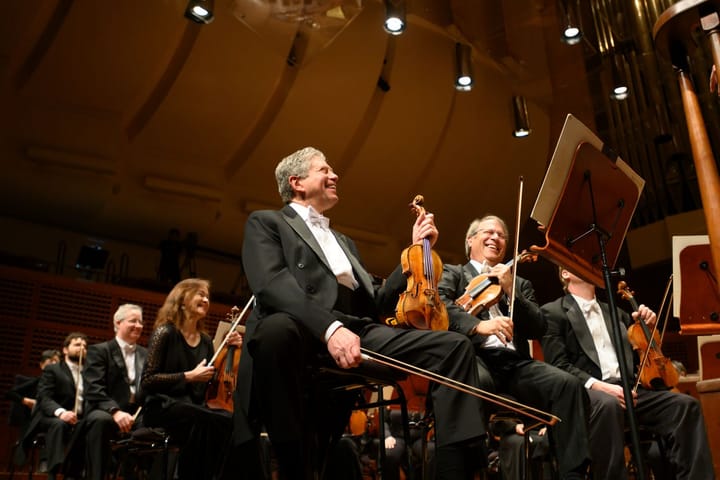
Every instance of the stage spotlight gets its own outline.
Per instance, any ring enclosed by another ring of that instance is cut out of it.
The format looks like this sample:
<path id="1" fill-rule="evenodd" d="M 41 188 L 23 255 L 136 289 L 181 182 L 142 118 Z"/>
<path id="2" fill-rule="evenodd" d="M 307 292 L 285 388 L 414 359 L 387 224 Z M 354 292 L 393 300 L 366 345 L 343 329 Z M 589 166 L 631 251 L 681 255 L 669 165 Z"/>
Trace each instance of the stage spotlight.
<path id="1" fill-rule="evenodd" d="M 517 138 L 526 137 L 530 135 L 531 131 L 525 97 L 521 96 L 513 96 L 513 110 L 515 125 L 513 133 L 513 136 Z"/>
<path id="2" fill-rule="evenodd" d="M 456 43 L 456 65 L 455 88 L 460 91 L 470 91 L 473 85 L 472 68 L 471 48 L 468 44 Z"/>
<path id="3" fill-rule="evenodd" d="M 612 90 L 610 94 L 610 97 L 615 100 L 620 101 L 625 100 L 629 95 L 629 89 L 626 82 L 624 80 L 624 75 L 621 74 L 619 69 L 614 59 L 612 59 L 611 64 L 611 74 Z"/>
<path id="4" fill-rule="evenodd" d="M 564 2 L 563 6 L 564 8 L 564 27 L 561 36 L 561 40 L 568 45 L 574 45 L 579 43 L 582 38 L 582 31 L 577 21 L 573 17 L 572 11 L 569 2 Z"/>
<path id="5" fill-rule="evenodd" d="M 385 0 L 386 8 L 386 18 L 384 22 L 384 28 L 387 33 L 394 35 L 399 35 L 403 33 L 406 27 L 405 10 L 405 4 L 404 0 Z"/>
<path id="6" fill-rule="evenodd" d="M 625 100 L 629 95 L 629 90 L 627 86 L 625 85 L 616 85 L 613 89 L 612 94 L 611 92 L 611 97 L 616 100 Z"/>
<path id="7" fill-rule="evenodd" d="M 212 10 L 212 0 L 190 0 L 185 12 L 185 17 L 197 23 L 204 24 L 208 24 L 212 22 L 214 18 Z"/>
<path id="8" fill-rule="evenodd" d="M 563 31 L 561 38 L 563 42 L 569 45 L 574 45 L 580 42 L 582 38 L 582 32 L 578 27 L 571 24 L 568 24 Z"/>

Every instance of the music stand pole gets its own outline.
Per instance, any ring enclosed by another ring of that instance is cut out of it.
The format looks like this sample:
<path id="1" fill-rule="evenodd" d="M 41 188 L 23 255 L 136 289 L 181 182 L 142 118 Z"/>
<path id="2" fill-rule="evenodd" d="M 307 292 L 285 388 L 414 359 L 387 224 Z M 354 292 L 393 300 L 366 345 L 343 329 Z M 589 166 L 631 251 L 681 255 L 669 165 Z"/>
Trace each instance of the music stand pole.
<path id="1" fill-rule="evenodd" d="M 628 372 L 619 318 L 617 312 L 614 296 L 609 293 L 607 297 L 610 312 L 612 329 L 612 339 L 618 361 L 627 414 L 628 427 L 630 432 L 632 448 L 636 466 L 638 480 L 645 480 L 645 472 L 642 460 L 638 430 L 633 401 L 631 381 L 631 372 Z M 590 172 L 586 172 L 585 178 L 589 188 L 593 221 L 586 232 L 573 239 L 568 240 L 568 247 L 594 231 L 597 236 L 600 250 L 601 264 L 606 291 L 612 293 L 611 273 L 606 252 L 606 241 L 609 234 L 598 227 L 595 202 L 592 187 L 592 179 Z"/>

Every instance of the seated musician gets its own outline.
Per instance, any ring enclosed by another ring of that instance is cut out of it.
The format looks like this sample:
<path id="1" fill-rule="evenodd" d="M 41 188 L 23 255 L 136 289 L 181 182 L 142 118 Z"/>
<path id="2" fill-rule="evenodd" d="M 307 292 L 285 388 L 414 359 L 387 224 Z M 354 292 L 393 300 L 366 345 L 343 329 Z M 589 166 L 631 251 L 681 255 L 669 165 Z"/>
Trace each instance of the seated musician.
<path id="1" fill-rule="evenodd" d="M 384 414 L 385 450 L 386 461 L 382 470 L 384 479 L 392 480 L 401 478 L 400 473 L 401 467 L 405 472 L 407 477 L 417 478 L 434 478 L 434 455 L 435 445 L 431 417 L 425 415 L 428 407 L 426 395 L 429 387 L 428 381 L 411 374 L 407 379 L 399 382 L 406 399 L 408 412 L 408 424 L 410 446 L 405 444 L 401 410 L 394 408 L 388 408 Z M 412 475 L 408 475 L 408 466 L 412 467 Z M 411 456 L 411 462 L 407 457 L 408 452 Z M 423 467 L 425 472 L 423 477 Z M 393 396 L 397 395 L 396 391 Z"/>
<path id="2" fill-rule="evenodd" d="M 81 361 L 86 356 L 87 337 L 84 333 L 72 332 L 65 339 L 63 345 L 63 360 L 55 364 L 49 364 L 43 370 L 38 386 L 38 397 L 23 444 L 26 448 L 37 433 L 45 432 L 45 439 L 47 458 L 48 480 L 54 480 L 62 470 L 65 479 L 79 476 L 82 470 L 84 448 L 85 444 L 81 435 L 84 409 L 83 386 L 81 370 L 82 366 Z"/>
<path id="3" fill-rule="evenodd" d="M 509 394 L 520 402 L 553 414 L 562 420 L 552 427 L 549 433 L 562 479 L 583 478 L 589 462 L 590 455 L 587 438 L 587 396 L 580 382 L 570 374 L 543 362 L 533 360 L 529 354 L 528 339 L 541 339 L 547 325 L 535 299 L 533 285 L 527 280 L 517 276 L 517 288 L 513 288 L 511 267 L 503 263 L 509 238 L 506 223 L 497 216 L 488 215 L 470 223 L 465 239 L 466 253 L 470 261 L 464 265 L 445 265 L 438 289 L 447 307 L 451 329 L 469 336 L 477 354 L 487 367 L 498 392 Z M 464 294 L 469 282 L 482 273 L 495 280 L 502 287 L 497 303 L 482 311 L 479 319 L 454 302 Z M 515 294 L 513 318 L 509 314 L 510 299 Z"/>
<path id="4" fill-rule="evenodd" d="M 467 338 L 454 332 L 390 328 L 378 322 L 379 314 L 391 312 L 407 283 L 400 268 L 396 268 L 382 286 L 373 284 L 372 277 L 363 267 L 356 246 L 348 237 L 330 229 L 323 214 L 338 202 L 338 177 L 320 151 L 308 146 L 281 160 L 275 171 L 279 192 L 286 206 L 279 211 L 255 211 L 248 219 L 244 230 L 243 263 L 249 284 L 257 299 L 256 307 L 247 321 L 245 343 L 240 364 L 235 412 L 237 441 L 251 440 L 258 430 L 250 427 L 246 420 L 265 425 L 278 459 L 281 478 L 303 479 L 312 477 L 313 466 L 303 432 L 310 428 L 304 397 L 307 368 L 322 354 L 329 355 L 337 366 L 346 369 L 360 365 L 362 347 L 438 373 L 476 387 L 478 383 L 472 348 Z M 485 438 L 480 399 L 434 383 L 431 390 L 436 414 L 438 479 L 467 479 L 474 462 L 482 461 L 483 456 L 478 450 Z M 420 214 L 413 227 L 412 242 L 419 243 L 426 237 L 434 244 L 438 234 L 431 215 Z M 342 432 L 350 412 L 341 412 L 344 421 L 336 422 Z"/>
<path id="5" fill-rule="evenodd" d="M 18 428 L 19 432 L 19 438 L 23 437 L 30 423 L 32 411 L 36 403 L 37 393 L 40 376 L 34 376 L 30 377 L 19 374 L 15 376 L 15 382 L 12 388 L 6 392 L 5 399 L 12 401 L 10 408 L 9 417 L 9 424 Z M 62 354 L 57 350 L 44 350 L 41 355 L 38 365 L 41 372 L 48 364 L 55 364 L 59 362 Z M 15 453 L 16 455 L 14 459 L 16 465 L 22 465 L 25 461 L 23 449 L 19 448 Z M 42 461 L 45 460 L 43 451 Z"/>
<path id="6" fill-rule="evenodd" d="M 497 452 L 498 469 L 503 480 L 521 480 L 533 477 L 531 472 L 526 472 L 525 445 L 527 435 L 530 460 L 536 461 L 545 459 L 550 449 L 546 426 L 526 431 L 524 424 L 519 422 L 518 418 L 508 418 L 491 422 L 491 430 L 494 436 L 498 437 L 499 441 Z M 544 475 L 544 465 L 542 465 Z"/>
<path id="7" fill-rule="evenodd" d="M 222 410 L 210 410 L 205 404 L 207 385 L 216 370 L 208 364 L 214 353 L 212 340 L 205 331 L 203 322 L 209 311 L 209 281 L 194 278 L 182 280 L 172 289 L 158 313 L 149 344 L 147 360 L 142 376 L 141 386 L 145 397 L 143 413 L 143 424 L 149 427 L 161 427 L 169 433 L 172 440 L 180 445 L 178 469 L 179 480 L 215 480 L 223 471 L 226 451 L 229 447 L 232 429 L 232 420 L 229 412 Z M 242 340 L 238 332 L 232 332 L 228 343 L 241 347 Z M 229 476 L 234 472 L 223 472 Z"/>
<path id="8" fill-rule="evenodd" d="M 6 392 L 5 399 L 9 400 L 13 402 L 10 413 L 10 424 L 21 427 L 22 431 L 26 428 L 29 421 L 32 410 L 36 404 L 37 390 L 40 377 L 29 377 L 22 375 L 16 375 L 16 380 L 14 386 Z M 44 350 L 41 355 L 38 365 L 41 372 L 48 364 L 54 364 L 60 362 L 61 353 L 57 350 Z"/>
<path id="9" fill-rule="evenodd" d="M 607 304 L 596 302 L 595 286 L 561 267 L 559 273 L 566 295 L 541 307 L 548 321 L 548 328 L 542 343 L 545 360 L 576 376 L 585 386 L 591 399 L 590 438 L 594 479 L 628 479 L 624 455 L 625 399 L 619 376 L 618 356 L 611 340 L 610 315 Z M 702 412 L 698 401 L 688 395 L 665 391 L 653 391 L 641 387 L 633 395 L 635 412 L 639 425 L 659 435 L 671 467 L 670 478 L 685 479 L 715 479 Z M 656 320 L 656 314 L 642 304 L 632 316 L 652 326 Z M 631 346 L 627 339 L 627 333 L 623 332 L 625 355 L 629 371 L 633 371 Z M 632 322 L 630 316 L 618 309 L 621 321 L 627 326 Z"/>
<path id="10" fill-rule="evenodd" d="M 110 441 L 121 433 L 127 433 L 136 426 L 135 415 L 139 407 L 140 381 L 141 373 L 147 357 L 147 349 L 137 344 L 143 330 L 142 307 L 131 304 L 122 304 L 113 315 L 113 327 L 116 335 L 112 340 L 92 345 L 88 349 L 87 361 L 83 374 L 87 410 L 86 415 L 87 460 L 86 467 L 86 480 L 103 480 L 108 472 L 111 454 Z M 125 478 L 131 473 L 126 471 Z"/>

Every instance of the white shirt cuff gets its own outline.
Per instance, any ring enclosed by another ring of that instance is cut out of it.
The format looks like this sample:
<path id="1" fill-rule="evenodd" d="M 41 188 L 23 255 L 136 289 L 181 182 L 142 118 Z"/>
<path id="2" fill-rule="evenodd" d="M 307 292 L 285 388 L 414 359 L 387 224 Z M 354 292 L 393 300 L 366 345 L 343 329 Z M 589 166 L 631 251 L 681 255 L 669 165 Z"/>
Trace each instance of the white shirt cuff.
<path id="1" fill-rule="evenodd" d="M 62 408 L 59 408 L 54 411 L 54 415 L 57 417 L 61 417 L 59 416 L 67 410 L 65 409 L 61 407 Z"/>
<path id="2" fill-rule="evenodd" d="M 590 377 L 585 383 L 585 388 L 589 390 L 590 388 L 591 390 L 592 385 L 599 381 L 599 380 L 593 377 Z"/>
<path id="3" fill-rule="evenodd" d="M 343 325 L 340 321 L 336 320 L 329 326 L 325 333 L 324 338 L 325 343 L 327 343 L 332 335 L 338 328 L 343 327 Z"/>

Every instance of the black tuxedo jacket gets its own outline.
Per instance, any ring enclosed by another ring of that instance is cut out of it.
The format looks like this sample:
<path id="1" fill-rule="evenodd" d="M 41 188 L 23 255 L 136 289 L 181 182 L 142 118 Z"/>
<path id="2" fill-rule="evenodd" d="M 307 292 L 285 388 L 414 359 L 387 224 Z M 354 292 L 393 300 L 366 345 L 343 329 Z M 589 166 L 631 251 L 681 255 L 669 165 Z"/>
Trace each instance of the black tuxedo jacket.
<path id="1" fill-rule="evenodd" d="M 31 409 L 22 403 L 23 398 L 29 398 L 36 399 L 39 381 L 39 377 L 30 377 L 22 375 L 16 375 L 13 387 L 6 393 L 5 398 L 12 401 L 10 408 L 8 423 L 12 425 L 21 427 L 21 432 L 28 426 L 31 416 Z"/>
<path id="2" fill-rule="evenodd" d="M 43 370 L 38 386 L 38 396 L 35 410 L 44 415 L 50 417 L 54 417 L 54 412 L 61 407 L 67 410 L 73 410 L 76 396 L 76 386 L 70 368 L 64 360 L 58 363 L 46 366 Z"/>
<path id="3" fill-rule="evenodd" d="M 289 314 L 321 342 L 328 327 L 337 320 L 355 332 L 381 314 L 387 314 L 394 310 L 399 294 L 404 290 L 407 283 L 399 265 L 381 286 L 375 284 L 372 277 L 363 267 L 356 247 L 352 240 L 338 232 L 332 231 L 351 264 L 360 289 L 366 293 L 367 301 L 356 317 L 333 310 L 338 296 L 338 282 L 320 246 L 304 221 L 291 206 L 286 206 L 278 211 L 267 210 L 252 212 L 245 226 L 242 258 L 249 285 L 256 297 L 255 308 L 246 323 L 246 342 L 251 342 L 256 325 L 266 316 L 279 312 Z M 246 414 L 250 404 L 252 377 L 252 358 L 244 347 L 240 363 L 235 400 L 236 413 L 239 405 Z M 246 438 L 243 433 L 236 431 L 240 439 Z"/>
<path id="4" fill-rule="evenodd" d="M 86 366 L 83 372 L 84 384 L 84 396 L 88 410 L 100 409 L 111 413 L 118 408 L 132 414 L 136 412 L 130 410 L 141 404 L 141 374 L 147 358 L 147 349 L 139 345 L 136 346 L 135 357 L 135 377 L 136 399 L 133 405 L 130 404 L 130 387 L 123 353 L 116 339 L 111 340 L 88 347 Z"/>
<path id="5" fill-rule="evenodd" d="M 579 306 L 571 294 L 567 295 L 547 304 L 542 307 L 548 323 L 548 328 L 542 342 L 544 357 L 545 361 L 554 365 L 575 375 L 584 383 L 591 377 L 601 380 L 608 380 L 602 378 L 598 353 L 596 349 L 586 320 Z M 623 339 L 623 345 L 628 372 L 633 372 L 633 353 L 627 337 L 626 328 L 620 328 Z M 605 303 L 599 302 L 605 323 L 612 339 L 612 327 L 609 306 Z M 631 324 L 631 317 L 625 312 L 618 309 L 618 315 L 620 320 L 626 327 Z"/>
<path id="6" fill-rule="evenodd" d="M 43 369 L 38 386 L 38 392 L 36 402 L 25 437 L 26 440 L 32 438 L 41 422 L 44 417 L 55 418 L 54 412 L 59 408 L 72 411 L 74 408 L 76 393 L 76 386 L 71 371 L 66 362 L 63 360 L 58 363 L 48 365 Z"/>
<path id="7" fill-rule="evenodd" d="M 443 273 L 438 285 L 438 291 L 441 297 L 446 304 L 450 324 L 449 329 L 468 335 L 481 319 L 466 312 L 459 306 L 455 304 L 455 300 L 462 296 L 471 280 L 480 274 L 469 261 L 466 265 L 444 265 Z M 516 280 L 516 291 L 520 294 L 516 295 L 514 306 L 514 334 L 513 343 L 519 353 L 530 359 L 527 339 L 541 339 L 546 329 L 546 323 L 535 298 L 534 289 L 531 282 L 518 276 Z"/>

